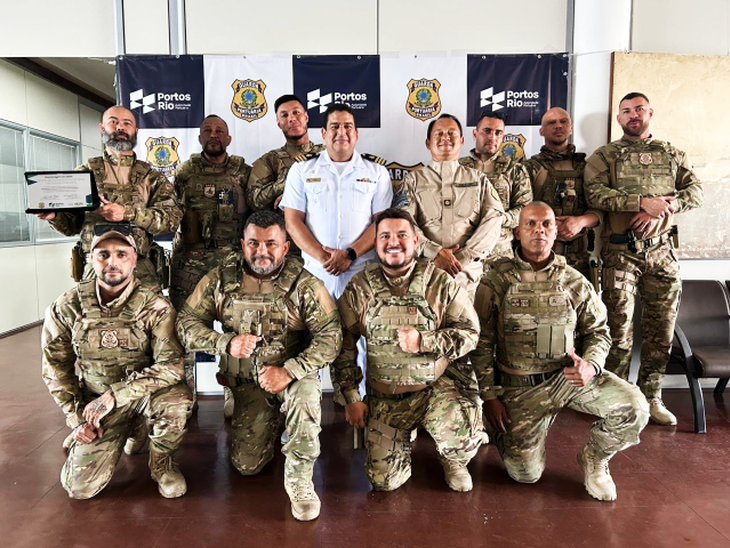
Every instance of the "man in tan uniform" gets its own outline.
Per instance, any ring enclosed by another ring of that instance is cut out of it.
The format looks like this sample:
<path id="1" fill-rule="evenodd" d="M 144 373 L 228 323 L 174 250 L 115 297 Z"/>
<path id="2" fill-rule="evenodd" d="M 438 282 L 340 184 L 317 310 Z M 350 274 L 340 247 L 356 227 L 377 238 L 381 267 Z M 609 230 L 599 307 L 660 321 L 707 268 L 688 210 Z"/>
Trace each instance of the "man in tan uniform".
<path id="1" fill-rule="evenodd" d="M 511 157 L 500 154 L 500 147 L 503 140 L 505 128 L 504 116 L 499 112 L 483 111 L 473 132 L 476 147 L 470 151 L 470 155 L 459 159 L 459 163 L 486 173 L 492 185 L 499 195 L 505 213 L 502 219 L 500 238 L 489 256 L 489 260 L 502 256 L 512 256 L 513 229 L 517 226 L 520 212 L 524 206 L 532 201 L 532 192 L 528 175 L 524 167 Z"/>
<path id="2" fill-rule="evenodd" d="M 105 149 L 103 156 L 92 158 L 78 170 L 92 170 L 102 205 L 97 210 L 78 213 L 65 212 L 37 214 L 40 219 L 48 220 L 53 229 L 67 236 L 81 234 L 75 257 L 74 279 L 78 280 L 92 278 L 94 274 L 89 255 L 95 224 L 113 222 L 130 226 L 137 248 L 138 258 L 135 276 L 142 282 L 158 287 L 167 284 L 156 272 L 162 263 L 164 252 L 160 246 L 153 243 L 152 236 L 175 232 L 183 215 L 175 196 L 173 186 L 162 173 L 156 171 L 147 163 L 137 159 L 133 151 L 137 138 L 137 126 L 133 113 L 122 106 L 114 106 L 106 110 L 99 125 Z"/>
<path id="3" fill-rule="evenodd" d="M 500 238 L 500 230 L 504 213 L 499 196 L 485 173 L 459 164 L 458 159 L 464 140 L 461 124 L 455 116 L 443 114 L 429 125 L 426 146 L 432 154 L 432 161 L 428 166 L 409 172 L 403 180 L 410 203 L 406 208 L 416 222 L 419 239 L 419 254 L 434 261 L 435 265 L 448 273 L 473 296 L 483 272 L 483 262 Z"/>
<path id="4" fill-rule="evenodd" d="M 295 162 L 298 157 L 305 157 L 316 154 L 325 149 L 323 145 L 311 143 L 308 134 L 308 125 L 309 118 L 301 100 L 295 95 L 283 95 L 274 102 L 277 125 L 282 131 L 286 140 L 286 145 L 268 152 L 254 162 L 247 187 L 247 199 L 251 208 L 255 210 L 267 209 L 276 210 L 283 194 L 286 180 L 289 169 Z"/>

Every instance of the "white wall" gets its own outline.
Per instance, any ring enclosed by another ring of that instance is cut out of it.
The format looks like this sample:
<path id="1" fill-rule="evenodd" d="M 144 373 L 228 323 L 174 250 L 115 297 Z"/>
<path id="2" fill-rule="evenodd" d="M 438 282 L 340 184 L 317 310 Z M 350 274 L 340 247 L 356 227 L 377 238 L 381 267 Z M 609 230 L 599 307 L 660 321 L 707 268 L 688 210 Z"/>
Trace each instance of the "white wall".
<path id="1" fill-rule="evenodd" d="M 98 155 L 101 147 L 98 128 L 99 111 L 79 103 L 77 96 L 4 61 L 0 61 L 0 118 L 82 143 L 82 150 L 89 155 Z M 0 333 L 34 322 L 42 318 L 45 307 L 64 291 L 72 286 L 69 270 L 69 258 L 73 240 L 58 243 L 12 247 L 0 247 L 0 298 L 3 304 L 0 310 Z"/>

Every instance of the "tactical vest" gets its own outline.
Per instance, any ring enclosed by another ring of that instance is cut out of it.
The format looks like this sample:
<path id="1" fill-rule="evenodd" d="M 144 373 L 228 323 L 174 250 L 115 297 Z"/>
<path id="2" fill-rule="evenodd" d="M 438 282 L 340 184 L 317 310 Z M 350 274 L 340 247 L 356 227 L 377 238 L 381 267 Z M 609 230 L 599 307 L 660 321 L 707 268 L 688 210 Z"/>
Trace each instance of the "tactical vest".
<path id="1" fill-rule="evenodd" d="M 407 293 L 402 296 L 394 296 L 386 282 L 381 267 L 376 264 L 368 265 L 364 271 L 373 295 L 365 315 L 367 350 L 367 381 L 370 386 L 381 392 L 394 394 L 421 390 L 440 377 L 448 364 L 448 359 L 431 354 L 413 354 L 404 352 L 398 343 L 398 329 L 407 326 L 412 327 L 420 331 L 434 331 L 436 327 L 437 317 L 424 296 L 434 269 L 433 263 L 420 263 L 416 265 Z"/>
<path id="2" fill-rule="evenodd" d="M 246 333 L 261 336 L 262 340 L 258 342 L 253 354 L 247 359 L 235 358 L 227 354 L 221 356 L 219 364 L 220 373 L 225 376 L 234 376 L 246 380 L 257 380 L 260 368 L 267 365 L 282 366 L 286 360 L 299 354 L 308 344 L 309 336 L 300 331 L 293 331 L 288 328 L 288 301 L 303 271 L 303 263 L 294 259 L 287 259 L 280 274 L 273 282 L 274 290 L 268 293 L 243 293 L 241 290 L 242 258 L 235 262 L 230 262 L 221 269 L 221 286 L 226 296 L 223 307 L 223 326 L 225 332 Z"/>
<path id="3" fill-rule="evenodd" d="M 674 148 L 667 143 L 653 141 L 639 146 L 622 147 L 616 159 L 611 166 L 613 188 L 624 191 L 628 194 L 636 194 L 646 197 L 669 195 L 676 193 L 675 183 L 678 170 L 678 164 L 673 156 Z M 609 213 L 609 223 L 612 233 L 622 234 L 629 228 L 633 212 L 613 212 Z M 641 238 L 665 232 L 671 226 L 673 217 L 669 215 L 662 218 L 649 234 L 637 234 Z"/>
<path id="4" fill-rule="evenodd" d="M 574 334 L 577 323 L 577 315 L 567 293 L 559 282 L 553 280 L 524 282 L 519 278 L 519 274 L 510 272 L 516 279 L 510 286 L 503 300 L 501 312 L 501 318 L 504 335 L 504 344 L 499 346 L 497 359 L 503 366 L 532 373 L 550 372 L 571 362 L 568 352 L 574 345 Z"/>
<path id="5" fill-rule="evenodd" d="M 244 158 L 229 155 L 227 163 L 223 167 L 204 165 L 200 154 L 193 154 L 190 159 L 191 168 L 191 176 L 185 183 L 185 211 L 181 224 L 181 233 L 184 245 L 192 245 L 202 243 L 209 245 L 211 241 L 235 243 L 241 236 L 244 211 L 239 212 L 239 204 L 245 204 L 243 194 L 238 175 Z"/>
<path id="6" fill-rule="evenodd" d="M 150 365 L 152 353 L 149 336 L 138 316 L 145 306 L 147 294 L 143 287 L 137 287 L 124 305 L 119 315 L 110 317 L 105 316 L 98 301 L 95 280 L 80 282 L 77 289 L 83 315 L 74 327 L 72 343 L 77 359 L 76 364 L 80 370 L 84 384 L 91 393 L 100 394 L 109 389 L 112 384 L 125 380 L 132 372 L 142 370 Z"/>
<path id="7" fill-rule="evenodd" d="M 107 180 L 106 165 L 103 157 L 95 157 L 88 160 L 88 165 L 93 174 L 99 194 L 103 194 L 110 202 L 124 205 L 131 204 L 137 207 L 144 207 L 146 203 L 141 192 L 141 184 L 148 176 L 152 169 L 150 165 L 145 162 L 137 160 L 130 168 L 129 178 L 128 182 L 120 181 L 116 185 Z M 109 224 L 97 211 L 90 211 L 85 214 L 85 219 L 81 234 L 81 244 L 83 252 L 88 254 L 91 250 L 91 245 L 94 235 L 94 226 L 98 224 Z M 151 244 L 151 237 L 145 229 L 133 225 L 132 234 L 137 246 L 137 252 L 140 257 L 147 257 Z"/>
<path id="8" fill-rule="evenodd" d="M 583 191 L 583 175 L 586 163 L 584 153 L 574 153 L 572 159 L 565 159 L 557 161 L 547 161 L 537 160 L 542 169 L 538 173 L 533 184 L 533 189 L 535 193 L 534 199 L 544 202 L 551 206 L 556 216 L 567 215 L 579 215 L 585 213 L 587 206 Z"/>

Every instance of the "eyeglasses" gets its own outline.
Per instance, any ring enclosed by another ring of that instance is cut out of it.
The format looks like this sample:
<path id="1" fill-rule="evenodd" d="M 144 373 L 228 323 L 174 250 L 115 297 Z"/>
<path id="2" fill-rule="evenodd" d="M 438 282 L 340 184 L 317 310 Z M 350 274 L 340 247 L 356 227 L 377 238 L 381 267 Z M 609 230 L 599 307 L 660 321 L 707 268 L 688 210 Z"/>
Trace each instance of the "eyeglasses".
<path id="1" fill-rule="evenodd" d="M 111 231 L 118 232 L 125 236 L 130 236 L 132 233 L 132 226 L 129 222 L 112 223 L 101 223 L 94 226 L 94 236 L 100 236 Z"/>

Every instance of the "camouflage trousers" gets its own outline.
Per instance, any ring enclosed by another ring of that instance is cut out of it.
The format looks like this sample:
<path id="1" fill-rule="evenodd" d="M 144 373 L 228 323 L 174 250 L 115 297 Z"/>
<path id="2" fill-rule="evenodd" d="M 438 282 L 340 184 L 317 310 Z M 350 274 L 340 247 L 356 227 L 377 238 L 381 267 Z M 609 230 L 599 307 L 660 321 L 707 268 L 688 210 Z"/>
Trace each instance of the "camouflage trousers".
<path id="1" fill-rule="evenodd" d="M 661 397 L 661 388 L 667 363 L 669 359 L 681 292 L 681 282 L 678 262 L 670 243 L 666 243 L 642 252 L 636 253 L 603 249 L 603 300 L 607 308 L 612 344 L 606 363 L 606 368 L 624 379 L 628 379 L 633 343 L 633 319 L 636 293 L 641 295 L 643 341 L 640 366 L 637 384 L 647 398 Z"/>
<path id="2" fill-rule="evenodd" d="M 536 387 L 505 387 L 501 401 L 511 422 L 506 425 L 506 433 L 497 435 L 496 444 L 511 478 L 522 483 L 535 483 L 544 471 L 546 459 L 545 444 L 548 431 L 560 410 L 565 407 L 581 412 L 597 416 L 599 420 L 592 424 L 586 446 L 598 459 L 609 459 L 616 453 L 639 442 L 639 435 L 647 423 L 649 415 L 648 403 L 635 386 L 606 371 L 599 377 L 594 377 L 586 387 L 572 387 L 561 372 Z"/>
<path id="3" fill-rule="evenodd" d="M 440 460 L 450 461 L 465 466 L 475 455 L 482 441 L 478 426 L 481 422 L 481 410 L 475 403 L 461 394 L 453 380 L 443 376 L 426 389 L 400 397 L 388 397 L 384 395 L 369 395 L 366 399 L 368 407 L 368 418 L 366 437 L 367 458 L 365 464 L 365 471 L 371 483 L 376 490 L 388 491 L 395 490 L 411 477 L 411 446 L 413 439 L 411 435 L 415 428 L 422 426 L 434 439 Z"/>
<path id="4" fill-rule="evenodd" d="M 191 247 L 176 245 L 173 250 L 171 265 L 171 281 L 169 291 L 170 300 L 176 310 L 180 311 L 183 304 L 193 291 L 201 279 L 211 270 L 220 264 L 234 249 L 232 245 L 208 249 L 199 244 Z M 184 360 L 185 381 L 193 392 L 193 396 L 197 401 L 197 393 L 195 379 L 195 352 L 186 352 Z M 225 386 L 224 391 L 229 390 Z"/>
<path id="5" fill-rule="evenodd" d="M 294 381 L 284 390 L 274 395 L 263 390 L 255 382 L 248 382 L 232 389 L 235 401 L 232 419 L 232 434 L 231 462 L 242 475 L 256 475 L 273 458 L 275 442 L 279 433 L 280 417 L 283 413 L 289 439 L 282 447 L 282 452 L 285 456 L 285 483 L 302 479 L 311 480 L 315 461 L 320 453 L 319 434 L 321 430 L 321 384 L 317 371 Z"/>
<path id="6" fill-rule="evenodd" d="M 148 421 L 150 448 L 160 454 L 174 454 L 181 443 L 186 430 L 186 422 L 191 413 L 192 401 L 190 390 L 182 383 L 177 384 L 160 390 L 133 403 L 120 407 L 116 407 L 102 420 L 103 436 L 94 440 L 90 443 L 73 442 L 69 449 L 67 459 L 61 470 L 61 484 L 71 498 L 78 499 L 86 499 L 94 497 L 108 484 L 111 479 L 127 438 L 132 433 L 140 414 Z"/>

